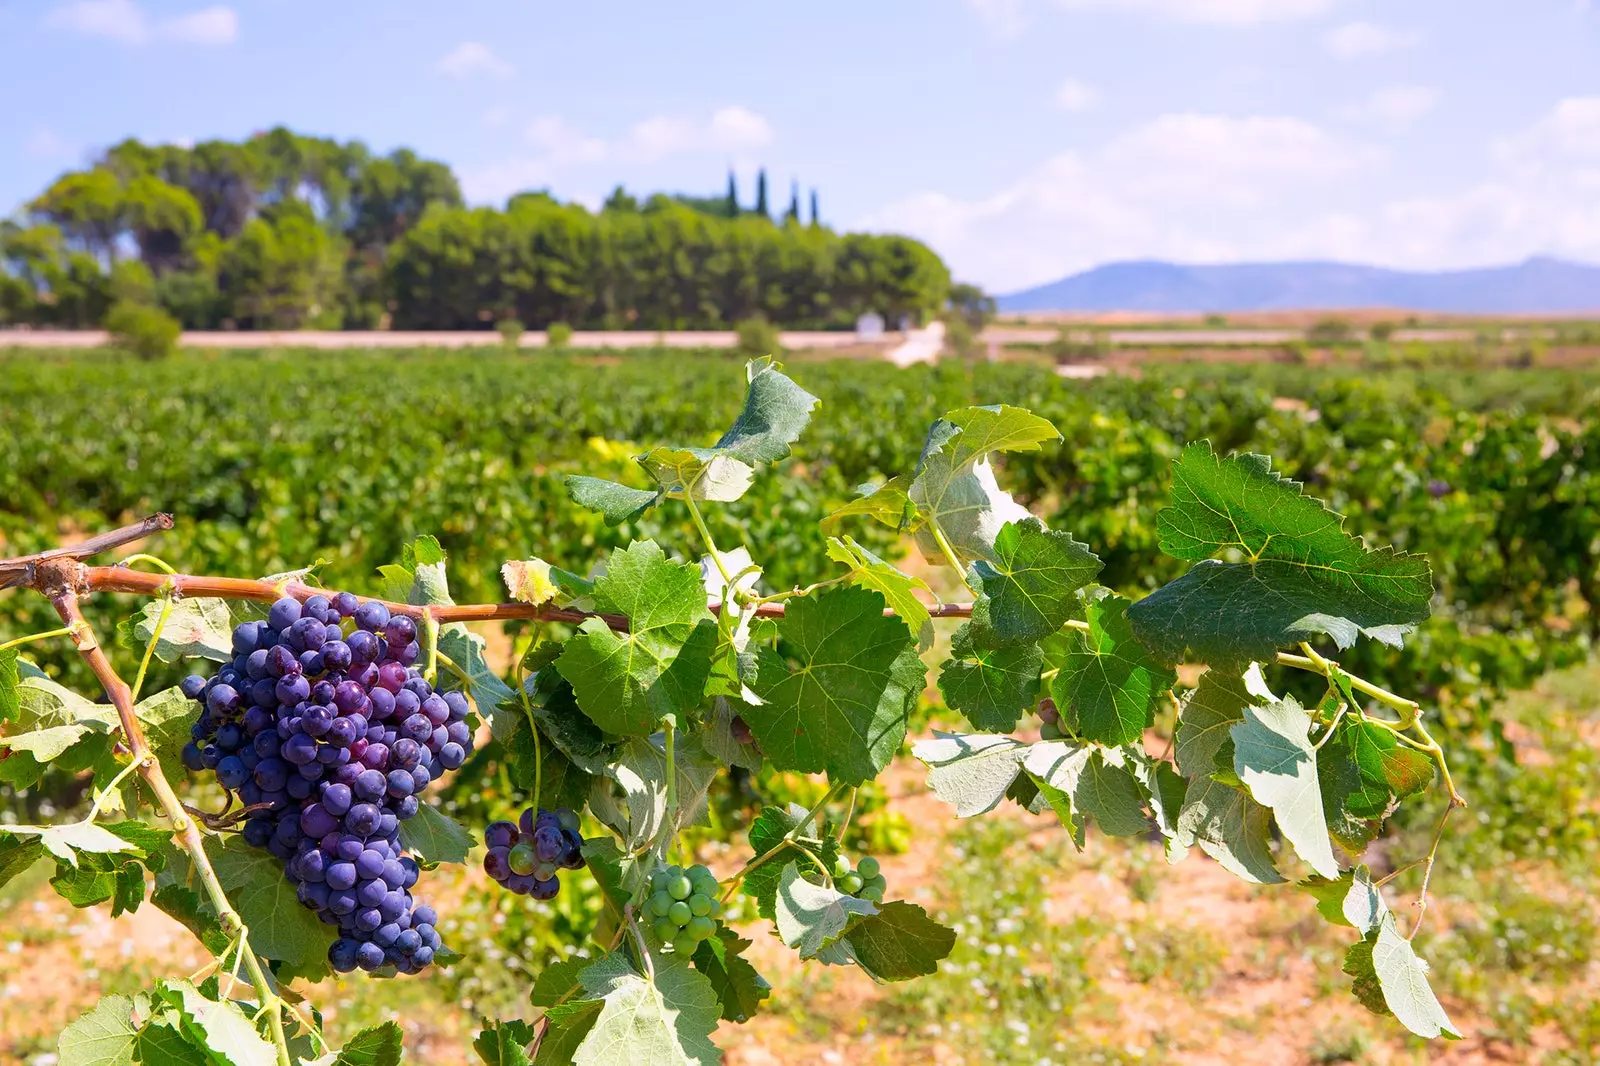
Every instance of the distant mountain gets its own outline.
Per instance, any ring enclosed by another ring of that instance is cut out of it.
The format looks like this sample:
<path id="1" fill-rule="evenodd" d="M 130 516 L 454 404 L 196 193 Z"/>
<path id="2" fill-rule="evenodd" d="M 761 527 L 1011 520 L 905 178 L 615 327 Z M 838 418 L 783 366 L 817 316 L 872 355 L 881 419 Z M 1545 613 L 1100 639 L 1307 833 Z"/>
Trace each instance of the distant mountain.
<path id="1" fill-rule="evenodd" d="M 1404 271 L 1323 261 L 1212 265 L 1184 265 L 1152 260 L 1111 263 L 1043 285 L 997 298 L 1001 311 L 1113 311 L 1216 312 L 1383 307 L 1421 311 L 1488 314 L 1600 312 L 1600 267 L 1537 256 L 1513 266 L 1437 272 Z"/>

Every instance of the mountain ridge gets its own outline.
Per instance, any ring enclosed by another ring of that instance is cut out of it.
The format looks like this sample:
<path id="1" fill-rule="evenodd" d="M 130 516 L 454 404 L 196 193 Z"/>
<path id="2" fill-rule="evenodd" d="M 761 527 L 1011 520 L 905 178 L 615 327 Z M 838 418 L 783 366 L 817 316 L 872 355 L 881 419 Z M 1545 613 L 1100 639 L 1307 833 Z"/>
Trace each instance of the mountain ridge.
<path id="1" fill-rule="evenodd" d="M 1221 264 L 1185 264 L 1153 259 L 1118 261 L 996 298 L 1001 311 L 1086 311 L 1233 312 L 1314 309 L 1394 308 L 1430 312 L 1518 314 L 1600 312 L 1600 267 L 1544 256 L 1535 256 L 1516 264 L 1442 271 L 1409 271 L 1328 260 L 1310 260 Z"/>

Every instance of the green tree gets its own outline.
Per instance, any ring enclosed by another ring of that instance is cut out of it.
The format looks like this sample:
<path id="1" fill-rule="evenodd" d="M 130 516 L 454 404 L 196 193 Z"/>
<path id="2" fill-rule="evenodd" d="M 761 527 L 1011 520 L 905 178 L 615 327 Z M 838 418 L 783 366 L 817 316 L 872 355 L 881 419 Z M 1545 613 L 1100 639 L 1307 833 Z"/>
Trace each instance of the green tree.
<path id="1" fill-rule="evenodd" d="M 766 174 L 763 167 L 758 172 L 756 201 L 754 212 L 763 217 L 770 218 L 770 211 L 768 203 Z"/>
<path id="2" fill-rule="evenodd" d="M 295 329 L 316 323 L 335 326 L 339 323 L 329 321 L 336 309 L 341 282 L 342 244 L 321 226 L 303 203 L 291 201 L 250 221 L 222 255 L 220 284 L 228 294 L 233 318 L 248 328 Z"/>
<path id="3" fill-rule="evenodd" d="M 726 206 L 726 217 L 731 219 L 739 216 L 741 210 L 739 202 L 735 172 L 730 168 L 728 175 L 728 182 L 725 200 Z"/>

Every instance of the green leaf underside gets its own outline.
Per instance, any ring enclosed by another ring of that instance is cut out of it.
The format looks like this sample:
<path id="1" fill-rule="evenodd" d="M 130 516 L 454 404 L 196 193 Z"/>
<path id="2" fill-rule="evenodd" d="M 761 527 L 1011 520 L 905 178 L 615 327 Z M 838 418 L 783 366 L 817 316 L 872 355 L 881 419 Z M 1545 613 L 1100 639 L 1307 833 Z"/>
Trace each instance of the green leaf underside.
<path id="1" fill-rule="evenodd" d="M 206 997 L 189 982 L 168 979 L 162 982 L 163 997 L 178 1011 L 183 1020 L 183 1027 L 217 1059 L 232 1066 L 272 1066 L 278 1061 L 273 1045 L 259 1034 L 251 1021 L 237 1004 L 231 1001 L 217 1002 Z"/>
<path id="2" fill-rule="evenodd" d="M 770 359 L 758 359 L 747 364 L 746 372 L 749 385 L 744 406 L 734 423 L 715 445 L 718 450 L 751 465 L 776 462 L 786 458 L 808 423 L 811 413 L 820 401 L 781 372 Z"/>
<path id="3" fill-rule="evenodd" d="M 957 817 L 969 817 L 988 812 L 998 806 L 1019 774 L 1029 746 L 1008 736 L 951 734 L 935 731 L 934 739 L 921 741 L 913 746 L 912 755 L 929 766 L 928 783 L 941 800 L 951 805 Z"/>
<path id="4" fill-rule="evenodd" d="M 686 494 L 697 500 L 717 502 L 730 502 L 740 499 L 753 482 L 755 471 L 750 465 L 713 449 L 656 447 L 636 458 L 642 467 L 654 478 L 663 494 L 680 498 Z"/>
<path id="5" fill-rule="evenodd" d="M 824 533 L 834 533 L 844 518 L 857 516 L 868 517 L 897 530 L 908 528 L 915 521 L 916 509 L 909 499 L 909 479 L 901 475 L 892 478 L 880 485 L 865 485 L 860 488 L 860 496 L 832 512 L 821 521 L 820 526 Z"/>
<path id="6" fill-rule="evenodd" d="M 988 457 L 992 452 L 1036 451 L 1041 443 L 1062 439 L 1053 425 L 1047 420 L 1019 408 L 1004 406 L 970 407 L 948 413 L 931 426 L 908 497 L 917 510 L 941 529 L 954 550 L 963 557 L 956 565 L 972 559 L 991 558 L 993 546 L 1003 525 L 1030 517 L 1026 509 L 999 488 Z M 941 560 L 944 554 L 927 528 L 917 532 L 918 545 L 930 560 Z"/>
<path id="7" fill-rule="evenodd" d="M 1077 591 L 1090 583 L 1102 568 L 1099 558 L 1067 532 L 1047 530 L 1039 519 L 1030 517 L 1020 522 L 1009 522 L 998 531 L 990 557 L 976 559 L 969 568 L 969 581 L 978 593 L 972 614 L 973 640 L 982 645 L 1008 647 L 1036 642 L 1058 631 L 1078 608 Z"/>
<path id="8" fill-rule="evenodd" d="M 16 648 L 0 649 L 0 723 L 15 721 L 20 715 L 18 652 Z"/>
<path id="9" fill-rule="evenodd" d="M 570 499 L 580 507 L 600 513 L 606 525 L 615 526 L 636 519 L 659 501 L 661 493 L 656 490 L 641 490 L 603 479 L 580 475 L 569 475 L 565 480 Z"/>
<path id="10" fill-rule="evenodd" d="M 913 635 L 920 634 L 930 620 L 929 610 L 913 593 L 913 588 L 932 593 L 924 580 L 907 575 L 848 537 L 842 538 L 829 537 L 827 544 L 827 556 L 850 568 L 852 582 L 881 593 L 889 605 L 904 622 Z"/>
<path id="11" fill-rule="evenodd" d="M 464 863 L 473 844 L 472 837 L 466 828 L 428 803 L 424 802 L 419 805 L 415 815 L 399 823 L 399 839 L 402 846 L 420 863 L 433 864 L 444 862 Z"/>
<path id="12" fill-rule="evenodd" d="M 363 1029 L 346 1041 L 335 1060 L 335 1066 L 398 1066 L 402 1059 L 402 1047 L 403 1031 L 396 1022 L 387 1021 Z"/>
<path id="13" fill-rule="evenodd" d="M 1051 685 L 1051 694 L 1059 708 L 1075 711 L 1078 733 L 1087 740 L 1111 746 L 1137 743 L 1154 719 L 1154 705 L 1176 682 L 1176 673 L 1154 661 L 1136 639 L 1126 615 L 1129 600 L 1111 594 L 1090 602 L 1085 610 L 1089 631 L 1071 630 L 1066 634 L 1068 653 Z"/>
<path id="14" fill-rule="evenodd" d="M 1461 1035 L 1440 1004 L 1429 983 L 1426 963 L 1417 956 L 1410 942 L 1399 934 L 1393 914 L 1385 910 L 1374 929 L 1349 949 L 1344 966 L 1345 972 L 1353 977 L 1352 990 L 1363 1005 L 1375 1013 L 1391 1015 L 1415 1035 L 1431 1039 L 1443 1035 L 1459 1039 Z"/>
<path id="15" fill-rule="evenodd" d="M 1243 720 L 1232 725 L 1229 732 L 1234 744 L 1234 769 L 1255 800 L 1270 808 L 1280 830 L 1303 860 L 1324 878 L 1339 877 L 1339 866 L 1333 853 L 1325 818 L 1316 757 L 1309 736 L 1311 717 L 1291 696 L 1263 706 L 1248 704 L 1243 707 Z"/>
<path id="16" fill-rule="evenodd" d="M 755 1015 L 761 1003 L 771 995 L 771 986 L 741 954 L 752 944 L 727 926 L 719 924 L 716 935 L 700 943 L 693 956 L 694 967 L 709 981 L 721 1004 L 721 1019 L 740 1024 Z"/>
<path id="17" fill-rule="evenodd" d="M 325 966 L 327 951 L 337 933 L 298 902 L 294 889 L 283 874 L 281 862 L 268 853 L 248 846 L 237 836 L 224 844 L 214 843 L 216 838 L 207 839 L 207 848 L 218 877 L 229 898 L 250 931 L 251 947 L 269 958 L 283 960 L 309 976 Z"/>
<path id="18" fill-rule="evenodd" d="M 1302 495 L 1302 486 L 1271 471 L 1269 458 L 1252 454 L 1217 457 L 1207 441 L 1188 445 L 1173 466 L 1172 505 L 1158 516 L 1159 545 L 1168 554 L 1197 564 L 1187 573 L 1130 608 L 1135 631 L 1157 657 L 1170 664 L 1189 654 L 1200 661 L 1230 667 L 1268 658 L 1279 647 L 1325 633 L 1345 648 L 1362 632 L 1393 644 L 1402 630 L 1428 618 L 1433 583 L 1426 559 L 1385 548 L 1370 550 L 1343 529 L 1343 519 L 1318 500 Z M 1219 553 L 1238 553 L 1244 561 L 1216 561 Z"/>
<path id="19" fill-rule="evenodd" d="M 659 838 L 666 819 L 666 762 L 664 744 L 653 738 L 633 738 L 618 747 L 605 777 L 596 776 L 589 798 L 592 813 L 625 840 L 631 851 Z M 690 734 L 679 737 L 675 746 L 674 770 L 677 780 L 678 822 L 673 831 L 702 820 L 706 812 L 706 793 L 718 770 L 718 764 Z"/>
<path id="20" fill-rule="evenodd" d="M 1038 644 L 993 649 L 973 647 L 971 623 L 960 626 L 952 642 L 952 658 L 944 662 L 939 679 L 939 688 L 948 706 L 961 712 L 976 729 L 999 734 L 1014 729 L 1023 712 L 1037 701 L 1040 685 L 1040 672 L 1044 663 L 1044 653 Z"/>
<path id="21" fill-rule="evenodd" d="M 183 658 L 203 658 L 221 663 L 233 659 L 232 632 L 234 623 L 227 600 L 212 598 L 196 598 L 173 601 L 155 649 L 155 656 L 164 662 L 171 663 Z M 147 602 L 132 620 L 132 632 L 140 650 L 149 643 L 166 602 L 158 599 Z"/>
<path id="22" fill-rule="evenodd" d="M 831 887 L 811 883 L 802 877 L 796 863 L 789 861 L 780 874 L 776 902 L 776 923 L 778 934 L 786 945 L 796 949 L 802 958 L 812 958 L 844 933 L 853 916 L 869 917 L 878 914 L 878 909 L 872 902 L 847 895 Z"/>
<path id="23" fill-rule="evenodd" d="M 57 1044 L 58 1066 L 121 1066 L 131 1063 L 138 1031 L 132 1020 L 134 1001 L 125 995 L 108 995 L 99 1000 L 92 1009 L 65 1027 L 59 1036 Z"/>
<path id="24" fill-rule="evenodd" d="M 901 620 L 884 616 L 885 600 L 875 591 L 852 587 L 834 587 L 790 601 L 777 629 L 797 667 L 792 670 L 780 654 L 765 646 L 758 652 L 758 671 L 753 687 L 765 703 L 741 711 L 768 759 L 777 769 L 813 773 L 826 771 L 835 782 L 857 784 L 874 776 L 887 765 L 904 738 L 909 705 L 922 687 L 924 673 L 910 634 Z"/>
<path id="25" fill-rule="evenodd" d="M 1023 760 L 1023 766 L 1079 845 L 1083 845 L 1086 818 L 1094 818 L 1102 832 L 1112 836 L 1128 836 L 1148 831 L 1152 825 L 1144 809 L 1145 793 L 1130 769 L 1128 755 L 1122 749 L 1085 746 L 1063 740 L 1032 744 Z"/>
<path id="26" fill-rule="evenodd" d="M 664 714 L 683 712 L 700 702 L 718 632 L 709 612 L 699 569 L 693 565 L 669 561 L 655 542 L 646 540 L 612 552 L 607 572 L 595 582 L 594 602 L 600 612 L 626 615 L 631 631 L 617 634 L 600 618 L 588 618 L 567 644 L 555 667 L 572 684 L 579 706 L 603 731 L 624 736 L 642 736 L 654 731 Z"/>
<path id="27" fill-rule="evenodd" d="M 1270 845 L 1270 811 L 1243 790 L 1212 778 L 1218 753 L 1231 741 L 1230 728 L 1244 720 L 1244 708 L 1272 698 L 1254 665 L 1246 675 L 1217 669 L 1208 670 L 1182 707 L 1175 743 L 1177 765 L 1189 783 L 1177 821 L 1176 840 L 1185 845 L 1198 844 L 1204 852 L 1231 872 L 1250 882 L 1269 884 L 1285 880 L 1277 871 Z"/>
<path id="28" fill-rule="evenodd" d="M 721 1062 L 721 1054 L 709 1039 L 720 1017 L 721 1005 L 710 982 L 679 955 L 652 954 L 653 982 L 637 972 L 623 951 L 608 954 L 582 972 L 580 980 L 588 1001 L 602 1004 L 571 1058 L 572 1066 L 613 1066 L 617 1063 L 710 1066 Z"/>

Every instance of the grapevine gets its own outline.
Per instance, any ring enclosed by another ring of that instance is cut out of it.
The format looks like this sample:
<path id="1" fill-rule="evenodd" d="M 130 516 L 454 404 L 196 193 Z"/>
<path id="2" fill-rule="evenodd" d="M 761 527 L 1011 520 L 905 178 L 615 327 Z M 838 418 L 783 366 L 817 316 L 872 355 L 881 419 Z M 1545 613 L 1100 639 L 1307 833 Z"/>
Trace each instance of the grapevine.
<path id="1" fill-rule="evenodd" d="M 571 476 L 571 500 L 619 526 L 657 507 L 681 507 L 700 540 L 680 559 L 650 539 L 617 548 L 587 572 L 534 557 L 505 563 L 506 603 L 454 604 L 440 543 L 424 536 L 380 574 L 380 596 L 319 586 L 312 570 L 255 579 L 183 574 L 145 554 L 111 567 L 84 560 L 172 525 L 165 515 L 57 552 L 0 562 L 0 582 L 49 596 L 65 625 L 0 646 L 0 712 L 7 779 L 25 783 L 54 761 L 90 768 L 96 792 L 87 818 L 68 824 L 0 828 L 0 881 L 47 857 L 72 903 L 133 910 L 155 876 L 154 904 L 184 923 L 217 956 L 217 974 L 199 983 L 164 979 L 140 1005 L 112 996 L 61 1035 L 63 1055 L 109 1025 L 132 1048 L 164 1026 L 198 1049 L 243 1040 L 235 1062 L 336 1060 L 290 983 L 359 968 L 380 979 L 450 962 L 431 909 L 409 895 L 424 866 L 465 860 L 479 842 L 488 878 L 537 907 L 559 893 L 562 877 L 593 876 L 606 906 L 586 952 L 550 968 L 533 989 L 538 1022 L 489 1021 L 478 1045 L 518 1050 L 493 1062 L 719 1061 L 710 1037 L 720 1020 L 747 1020 L 771 993 L 725 920 L 738 894 L 800 958 L 895 983 L 934 973 L 956 937 L 915 902 L 894 899 L 877 858 L 841 852 L 856 793 L 902 751 L 926 684 L 933 627 L 956 620 L 937 682 L 945 705 L 972 727 L 913 740 L 932 792 L 964 819 L 1010 804 L 1058 818 L 1067 837 L 1159 835 L 1171 863 L 1196 850 L 1250 883 L 1299 882 L 1326 917 L 1355 931 L 1343 966 L 1361 1003 L 1425 1037 L 1457 1036 L 1413 947 L 1450 811 L 1464 803 L 1421 704 L 1345 669 L 1330 652 L 1366 640 L 1394 646 L 1429 615 L 1433 579 L 1425 558 L 1367 545 L 1260 455 L 1221 455 L 1200 441 L 1173 462 L 1171 502 L 1158 519 L 1161 548 L 1190 569 L 1138 600 L 1098 584 L 1101 559 L 1068 532 L 1049 528 L 999 485 L 995 457 L 1056 444 L 1054 425 L 1018 407 L 964 407 L 934 422 L 916 468 L 865 489 L 823 521 L 839 572 L 794 589 L 767 589 L 749 547 L 719 548 L 705 514 L 742 497 L 762 469 L 788 457 L 818 402 L 772 363 L 751 363 L 744 411 L 713 446 L 656 446 L 638 456 L 635 484 Z M 827 780 L 812 808 L 767 806 L 749 827 L 749 859 L 721 880 L 702 864 L 671 862 L 720 771 L 765 766 Z M 464 762 L 480 728 L 493 735 L 534 803 L 515 821 L 491 822 L 476 836 L 421 798 L 429 785 Z M 1394 810 L 1438 787 L 1444 805 L 1408 929 L 1362 857 Z M 135 691 L 152 656 L 214 662 L 170 691 L 135 699 L 77 608 L 81 596 L 115 591 L 154 598 L 128 625 L 145 646 Z M 958 577 L 970 600 L 933 604 L 927 586 L 849 535 L 859 522 L 882 522 Z M 20 656 L 34 640 L 72 639 L 112 701 L 110 710 L 59 687 Z M 529 620 L 532 641 L 503 680 L 468 621 Z M 210 773 L 230 796 L 223 813 L 202 813 L 177 798 L 173 777 Z M 1304 702 L 1274 690 L 1268 668 L 1314 674 L 1322 697 Z M 399 1054 L 393 1025 L 366 1030 L 351 1043 Z M 1160 709 L 1177 708 L 1172 741 L 1145 745 Z M 1206 667 L 1193 684 L 1179 683 L 1180 663 Z"/>

